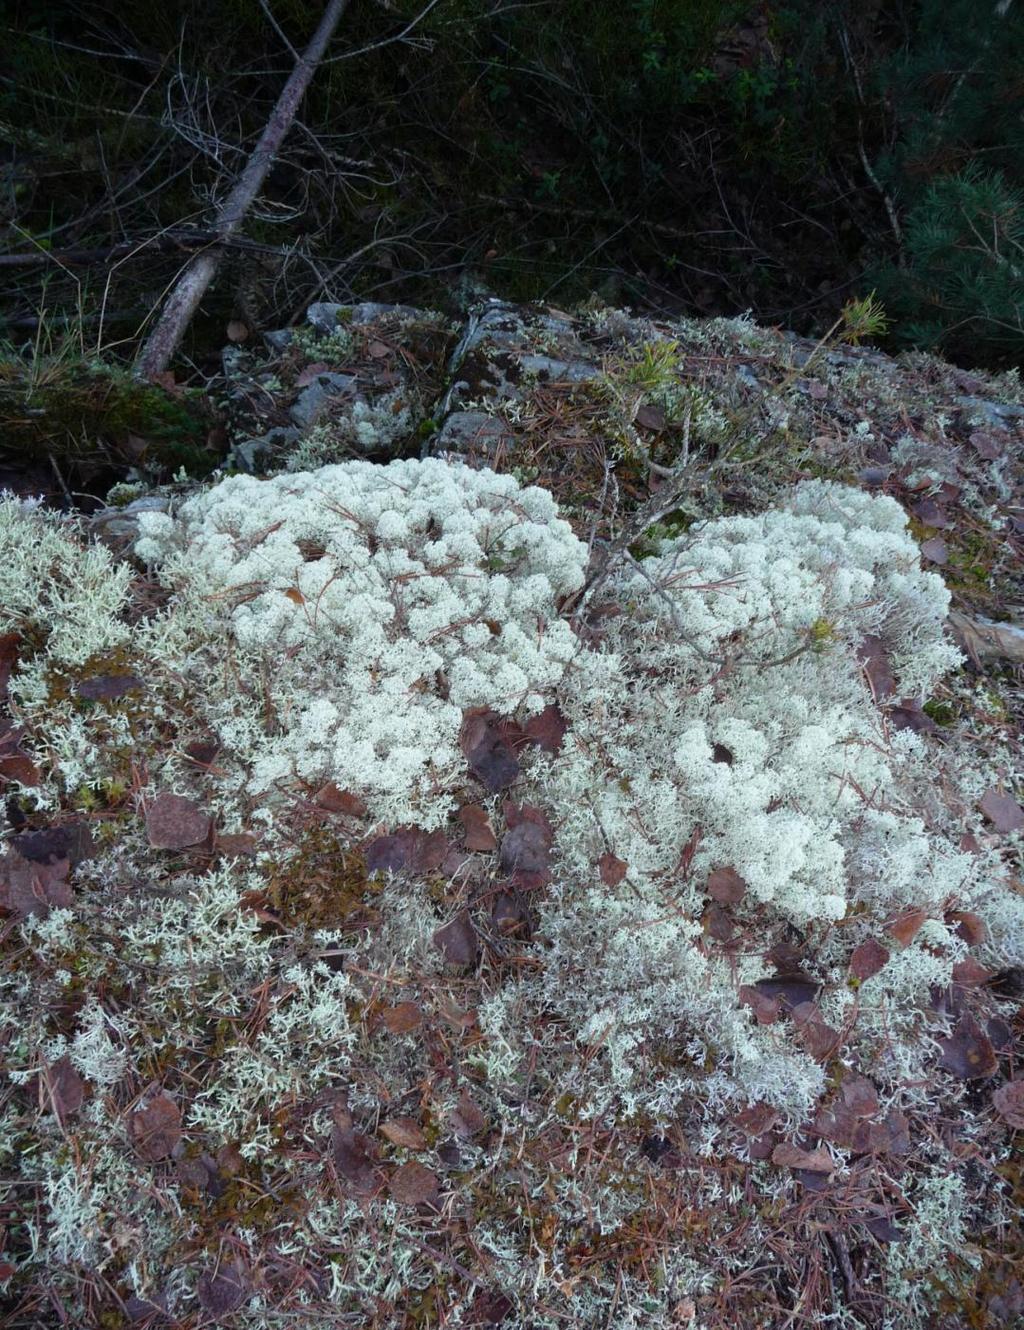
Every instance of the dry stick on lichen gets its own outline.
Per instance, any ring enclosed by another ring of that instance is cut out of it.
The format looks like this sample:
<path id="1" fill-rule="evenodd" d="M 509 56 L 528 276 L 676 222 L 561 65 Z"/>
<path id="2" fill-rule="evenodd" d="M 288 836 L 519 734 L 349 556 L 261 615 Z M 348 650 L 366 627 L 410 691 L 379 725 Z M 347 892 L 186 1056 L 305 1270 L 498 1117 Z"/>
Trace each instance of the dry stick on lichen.
<path id="1" fill-rule="evenodd" d="M 229 238 L 240 226 L 257 195 L 281 145 L 292 125 L 299 106 L 330 39 L 347 6 L 348 0 L 329 0 L 316 32 L 295 66 L 241 175 L 218 212 L 214 229 L 219 242 Z M 142 348 L 136 366 L 138 377 L 149 378 L 166 369 L 220 264 L 223 249 L 215 246 L 206 249 L 188 263 L 171 293 L 157 322 Z"/>

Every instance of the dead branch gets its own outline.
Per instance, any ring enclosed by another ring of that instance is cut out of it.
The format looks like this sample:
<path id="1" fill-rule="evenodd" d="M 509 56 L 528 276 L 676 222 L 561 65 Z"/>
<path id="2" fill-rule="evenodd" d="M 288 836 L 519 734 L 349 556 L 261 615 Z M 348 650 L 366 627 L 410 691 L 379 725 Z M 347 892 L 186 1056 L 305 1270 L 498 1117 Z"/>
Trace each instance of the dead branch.
<path id="1" fill-rule="evenodd" d="M 227 239 L 238 229 L 256 198 L 276 155 L 292 125 L 299 106 L 330 39 L 348 4 L 348 0 L 329 0 L 317 30 L 293 70 L 244 169 L 217 214 L 214 230 L 219 240 Z M 168 297 L 161 314 L 142 349 L 136 364 L 136 374 L 146 379 L 165 369 L 181 340 L 220 263 L 222 251 L 220 245 L 212 245 L 190 260 Z"/>

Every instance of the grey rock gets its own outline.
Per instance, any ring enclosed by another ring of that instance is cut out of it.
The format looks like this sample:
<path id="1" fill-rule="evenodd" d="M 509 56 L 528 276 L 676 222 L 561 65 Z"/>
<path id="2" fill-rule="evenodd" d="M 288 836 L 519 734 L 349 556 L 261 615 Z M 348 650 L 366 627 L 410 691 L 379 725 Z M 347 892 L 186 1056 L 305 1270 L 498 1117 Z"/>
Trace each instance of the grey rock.
<path id="1" fill-rule="evenodd" d="M 330 302 L 317 302 L 307 308 L 307 321 L 320 336 L 329 336 L 340 327 L 365 325 L 387 316 L 413 318 L 423 317 L 422 312 L 406 305 L 369 302 L 354 304 L 342 304 Z"/>
<path id="2" fill-rule="evenodd" d="M 959 406 L 973 416 L 979 417 L 987 424 L 995 428 L 1003 428 L 1024 417 L 1024 405 L 997 402 L 974 396 L 957 396 L 956 401 Z"/>
<path id="3" fill-rule="evenodd" d="M 170 505 L 169 498 L 154 495 L 139 497 L 123 507 L 105 507 L 92 514 L 89 521 L 90 531 L 99 541 L 110 546 L 121 547 L 137 539 L 139 532 L 139 516 L 146 512 L 167 512 Z"/>
<path id="4" fill-rule="evenodd" d="M 229 454 L 229 462 L 235 469 L 252 474 L 258 473 L 261 469 L 261 458 L 268 457 L 297 441 L 303 433 L 297 428 L 289 426 L 278 426 L 263 434 L 232 445 Z"/>
<path id="5" fill-rule="evenodd" d="M 355 376 L 325 371 L 303 388 L 289 412 L 292 421 L 299 429 L 309 429 L 338 398 L 355 398 L 357 392 Z"/>
<path id="6" fill-rule="evenodd" d="M 290 328 L 265 332 L 263 336 L 264 342 L 271 350 L 279 353 L 284 351 L 290 344 L 293 338 L 293 332 Z"/>
<path id="7" fill-rule="evenodd" d="M 513 442 L 514 436 L 508 423 L 500 418 L 483 412 L 473 411 L 455 411 L 445 420 L 430 450 L 436 454 L 443 453 L 467 454 L 483 456 L 488 460 L 494 460 L 499 450 Z"/>
<path id="8" fill-rule="evenodd" d="M 578 383 L 600 377 L 602 371 L 597 365 L 578 360 L 564 360 L 541 354 L 524 354 L 519 357 L 519 362 L 524 372 L 534 374 L 541 380 Z"/>

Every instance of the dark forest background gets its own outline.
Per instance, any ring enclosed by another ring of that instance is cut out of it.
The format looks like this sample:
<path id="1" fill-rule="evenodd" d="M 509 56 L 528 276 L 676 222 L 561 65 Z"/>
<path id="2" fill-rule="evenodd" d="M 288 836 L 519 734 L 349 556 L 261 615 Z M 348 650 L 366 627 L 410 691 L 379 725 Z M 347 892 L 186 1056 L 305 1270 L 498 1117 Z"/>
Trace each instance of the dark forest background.
<path id="1" fill-rule="evenodd" d="M 827 326 L 846 302 L 875 291 L 888 316 L 887 349 L 922 348 L 974 366 L 1019 364 L 1024 335 L 1024 7 L 1007 0 L 361 0 L 352 0 L 270 177 L 207 298 L 184 351 L 195 363 L 223 342 L 232 319 L 255 329 L 287 324 L 318 296 L 442 304 L 472 290 L 565 305 L 591 294 L 646 310 L 704 315 L 751 311 L 759 321 L 813 333 Z M 189 253 L 208 236 L 214 211 L 251 150 L 282 85 L 323 11 L 317 0 L 144 0 L 38 4 L 8 0 L 0 50 L 0 204 L 3 236 L 1 336 L 15 349 L 70 328 L 93 351 L 127 354 Z"/>

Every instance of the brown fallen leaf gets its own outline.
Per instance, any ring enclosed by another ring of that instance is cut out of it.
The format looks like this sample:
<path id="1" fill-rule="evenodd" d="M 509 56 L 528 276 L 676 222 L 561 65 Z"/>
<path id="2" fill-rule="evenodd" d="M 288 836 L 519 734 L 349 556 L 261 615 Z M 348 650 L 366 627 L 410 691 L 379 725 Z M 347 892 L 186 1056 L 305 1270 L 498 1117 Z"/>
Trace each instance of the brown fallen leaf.
<path id="1" fill-rule="evenodd" d="M 1016 1080 L 999 1087 L 992 1096 L 992 1103 L 998 1113 L 1014 1131 L 1024 1131 L 1024 1080 Z"/>
<path id="2" fill-rule="evenodd" d="M 144 687 L 143 681 L 135 675 L 112 675 L 95 676 L 82 680 L 75 685 L 73 690 L 77 696 L 90 701 L 108 701 L 117 700 L 130 693 L 141 691 Z"/>
<path id="3" fill-rule="evenodd" d="M 981 944 L 987 939 L 987 927 L 980 915 L 975 912 L 955 910 L 946 913 L 946 923 L 954 926 L 957 936 L 966 942 L 970 948 Z"/>
<path id="4" fill-rule="evenodd" d="M 744 985 L 739 988 L 738 996 L 741 1004 L 750 1006 L 753 1010 L 758 1023 L 764 1025 L 777 1023 L 782 1011 L 782 1002 L 777 998 L 764 993 L 756 986 Z"/>
<path id="5" fill-rule="evenodd" d="M 218 1323 L 233 1313 L 253 1295 L 253 1284 L 243 1264 L 236 1260 L 220 1264 L 216 1268 L 205 1271 L 198 1278 L 196 1288 L 197 1299 L 206 1315 Z"/>
<path id="6" fill-rule="evenodd" d="M 434 944 L 442 953 L 447 963 L 461 967 L 469 967 L 475 964 L 479 954 L 479 945 L 477 935 L 468 911 L 463 909 L 451 922 L 434 932 L 432 940 Z"/>
<path id="7" fill-rule="evenodd" d="M 388 1031 L 393 1034 L 403 1034 L 419 1028 L 423 1020 L 423 1014 L 419 1006 L 415 1002 L 407 1001 L 384 1009 L 380 1015 L 381 1022 Z"/>
<path id="8" fill-rule="evenodd" d="M 814 1173 L 828 1174 L 834 1171 L 835 1165 L 828 1151 L 820 1147 L 813 1150 L 807 1150 L 792 1144 L 783 1142 L 776 1146 L 771 1154 L 772 1162 L 778 1166 L 804 1170 Z"/>
<path id="9" fill-rule="evenodd" d="M 948 558 L 948 548 L 946 543 L 941 537 L 934 537 L 922 542 L 920 548 L 922 556 L 928 561 L 940 566 L 946 565 Z"/>
<path id="10" fill-rule="evenodd" d="M 778 999 L 784 1009 L 791 1010 L 806 1002 L 814 1002 L 822 986 L 803 973 L 790 973 L 756 981 L 755 988 L 764 996 L 774 999 Z"/>
<path id="11" fill-rule="evenodd" d="M 862 639 L 857 649 L 857 658 L 864 672 L 876 704 L 880 703 L 895 695 L 896 684 L 886 648 L 881 638 L 871 633 Z"/>
<path id="12" fill-rule="evenodd" d="M 407 827 L 399 829 L 393 834 L 376 837 L 366 848 L 366 868 L 368 874 L 407 872 L 411 874 L 422 874 L 435 871 L 442 865 L 449 849 L 448 841 L 443 831 L 428 833 L 421 828 Z"/>
<path id="13" fill-rule="evenodd" d="M 499 716 L 486 709 L 471 709 L 465 713 L 460 740 L 462 749 L 471 773 L 493 794 L 513 784 L 520 774 L 520 765 L 511 743 L 502 731 Z"/>
<path id="14" fill-rule="evenodd" d="M 986 793 L 979 802 L 979 809 L 992 825 L 995 830 L 1001 834 L 1008 834 L 1024 827 L 1024 811 L 1016 800 L 1010 795 L 993 788 Z"/>
<path id="15" fill-rule="evenodd" d="M 163 850 L 180 850 L 205 842 L 209 836 L 212 824 L 210 816 L 193 800 L 164 790 L 150 801 L 145 812 L 146 831 L 151 848 Z"/>
<path id="16" fill-rule="evenodd" d="M 486 1126 L 486 1118 L 470 1096 L 467 1090 L 463 1087 L 457 1106 L 449 1115 L 449 1120 L 455 1133 L 465 1140 L 482 1132 Z"/>
<path id="17" fill-rule="evenodd" d="M 824 1062 L 836 1051 L 840 1038 L 840 1034 L 826 1023 L 820 1010 L 815 1002 L 806 1002 L 798 1005 L 792 1010 L 792 1018 L 798 1041 L 807 1053 L 817 1061 Z"/>
<path id="18" fill-rule="evenodd" d="M 508 830 L 502 840 L 499 859 L 502 869 L 515 879 L 515 883 L 525 889 L 533 889 L 544 885 L 550 881 L 550 852 L 553 841 L 553 829 L 547 815 L 538 807 L 530 805 L 517 806 L 506 801 L 504 811 Z"/>
<path id="19" fill-rule="evenodd" d="M 372 1149 L 372 1142 L 349 1126 L 334 1126 L 331 1136 L 332 1152 L 338 1174 L 350 1187 L 353 1192 L 359 1195 L 371 1195 L 377 1188 L 377 1174 Z"/>
<path id="20" fill-rule="evenodd" d="M 740 874 L 730 865 L 709 872 L 707 884 L 708 894 L 721 905 L 734 905 L 741 901 L 747 889 L 747 884 Z"/>
<path id="21" fill-rule="evenodd" d="M 534 744 L 550 754 L 557 754 L 561 749 L 567 728 L 567 723 L 557 704 L 550 704 L 538 713 L 530 717 L 523 726 L 523 734 L 528 742 Z"/>
<path id="22" fill-rule="evenodd" d="M 360 797 L 346 790 L 342 790 L 333 782 L 329 782 L 318 790 L 314 798 L 317 806 L 330 813 L 362 818 L 368 813 L 366 805 Z"/>
<path id="23" fill-rule="evenodd" d="M 389 1190 L 392 1197 L 398 1204 L 413 1206 L 430 1203 L 436 1200 L 439 1192 L 439 1182 L 436 1174 L 430 1169 L 417 1161 L 411 1161 L 400 1166 L 391 1177 L 389 1184 Z"/>
<path id="24" fill-rule="evenodd" d="M 467 849 L 474 852 L 490 852 L 497 848 L 497 840 L 485 809 L 476 804 L 467 804 L 460 808 L 458 814 L 464 829 L 464 841 Z"/>
<path id="25" fill-rule="evenodd" d="M 625 877 L 628 869 L 627 863 L 609 852 L 604 852 L 598 860 L 599 875 L 603 884 L 610 887 L 618 886 Z"/>
<path id="26" fill-rule="evenodd" d="M 971 1014 L 967 1012 L 958 1022 L 950 1036 L 938 1040 L 942 1053 L 940 1065 L 955 1076 L 965 1080 L 981 1079 L 993 1075 L 999 1066 L 992 1043 Z"/>
<path id="27" fill-rule="evenodd" d="M 41 1106 L 44 1111 L 53 1111 L 62 1125 L 69 1115 L 77 1111 L 83 1103 L 87 1085 L 66 1054 L 45 1068 L 40 1076 L 40 1090 Z"/>
<path id="28" fill-rule="evenodd" d="M 23 918 L 32 915 L 45 917 L 52 908 L 70 908 L 74 902 L 71 887 L 67 880 L 70 869 L 70 860 L 66 858 L 44 863 L 32 862 L 11 849 L 0 861 L 0 906 Z"/>
<path id="29" fill-rule="evenodd" d="M 888 962 L 892 953 L 877 940 L 872 938 L 858 945 L 851 955 L 849 968 L 852 976 L 861 981 L 865 981 L 881 971 Z"/>
<path id="30" fill-rule="evenodd" d="M 382 1135 L 393 1144 L 402 1148 L 412 1150 L 422 1150 L 427 1148 L 427 1141 L 423 1131 L 413 1118 L 406 1116 L 397 1116 L 389 1119 L 381 1125 L 380 1130 Z"/>
<path id="31" fill-rule="evenodd" d="M 887 932 L 898 942 L 903 946 L 909 945 L 929 916 L 927 911 L 920 909 L 910 909 L 903 912 L 890 921 L 887 926 Z"/>
<path id="32" fill-rule="evenodd" d="M 147 1162 L 156 1162 L 169 1156 L 181 1138 L 181 1114 L 174 1100 L 162 1090 L 141 1108 L 130 1113 L 128 1121 L 129 1134 L 136 1152 L 140 1158 Z"/>
<path id="33" fill-rule="evenodd" d="M 759 1101 L 735 1114 L 731 1120 L 749 1136 L 760 1136 L 776 1125 L 780 1119 L 778 1111 L 767 1104 Z"/>

